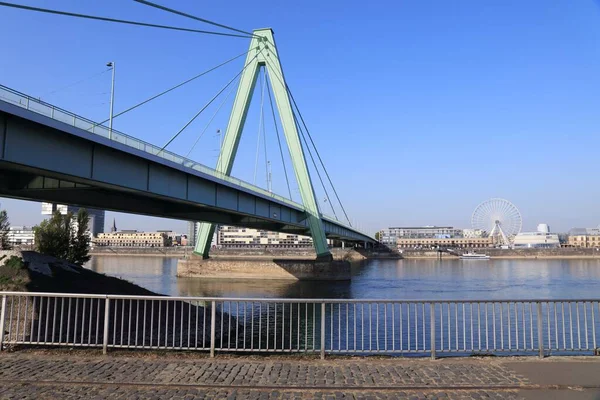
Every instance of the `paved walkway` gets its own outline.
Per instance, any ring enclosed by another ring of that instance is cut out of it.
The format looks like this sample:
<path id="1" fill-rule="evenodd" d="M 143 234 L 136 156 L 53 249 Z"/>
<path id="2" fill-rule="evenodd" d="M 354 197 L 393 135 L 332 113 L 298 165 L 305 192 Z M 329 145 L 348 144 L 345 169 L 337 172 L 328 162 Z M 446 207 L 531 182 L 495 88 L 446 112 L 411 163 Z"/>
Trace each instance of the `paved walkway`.
<path id="1" fill-rule="evenodd" d="M 338 360 L 302 360 L 294 358 L 243 358 L 221 359 L 193 358 L 147 357 L 141 358 L 131 357 L 52 353 L 0 353 L 0 399 L 179 399 L 183 400 L 204 399 L 450 399 L 600 399 L 600 359 L 550 359 L 539 361 L 532 359 L 446 359 L 433 361 L 420 359 L 382 359 L 358 358 Z"/>

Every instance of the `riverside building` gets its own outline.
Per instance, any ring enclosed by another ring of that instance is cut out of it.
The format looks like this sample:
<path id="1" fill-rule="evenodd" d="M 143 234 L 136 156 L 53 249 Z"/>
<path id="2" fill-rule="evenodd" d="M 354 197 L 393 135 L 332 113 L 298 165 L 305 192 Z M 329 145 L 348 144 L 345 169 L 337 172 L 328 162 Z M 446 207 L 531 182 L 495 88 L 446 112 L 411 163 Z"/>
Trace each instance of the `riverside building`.
<path id="1" fill-rule="evenodd" d="M 219 227 L 217 235 L 217 245 L 222 247 L 235 248 L 263 247 L 286 248 L 297 248 L 312 247 L 312 238 L 308 236 L 275 232 L 246 228 L 223 225 Z"/>
<path id="2" fill-rule="evenodd" d="M 574 228 L 569 231 L 567 244 L 571 247 L 590 248 L 600 248 L 600 226 L 596 228 Z"/>
<path id="3" fill-rule="evenodd" d="M 457 229 L 452 227 L 422 226 L 424 227 L 391 227 L 380 231 L 380 242 L 389 247 L 393 247 L 397 245 L 399 239 L 438 239 L 457 238 L 462 237 L 463 233 L 461 229 Z"/>
<path id="4" fill-rule="evenodd" d="M 121 231 L 108 233 L 100 233 L 94 241 L 96 246 L 123 247 L 164 247 L 168 245 L 169 239 L 167 232 L 139 232 L 135 230 L 125 230 Z"/>

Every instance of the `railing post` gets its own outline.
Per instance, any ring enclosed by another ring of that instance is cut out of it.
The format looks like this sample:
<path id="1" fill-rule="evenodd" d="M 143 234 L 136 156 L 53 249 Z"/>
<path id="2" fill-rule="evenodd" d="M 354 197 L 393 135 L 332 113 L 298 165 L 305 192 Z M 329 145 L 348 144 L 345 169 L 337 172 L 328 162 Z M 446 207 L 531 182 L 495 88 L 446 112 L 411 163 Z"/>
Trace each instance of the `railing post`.
<path id="1" fill-rule="evenodd" d="M 211 306 L 211 333 L 210 342 L 211 340 L 210 347 L 210 357 L 214 359 L 215 353 L 215 341 L 216 319 L 216 302 L 217 301 L 213 300 Z M 223 332 L 221 332 L 222 336 Z"/>
<path id="2" fill-rule="evenodd" d="M 322 360 L 325 359 L 325 315 L 326 305 L 323 301 L 321 304 L 321 340 L 320 357 Z"/>
<path id="3" fill-rule="evenodd" d="M 26 109 L 29 110 L 30 102 L 30 98 L 28 97 L 27 96 Z"/>
<path id="4" fill-rule="evenodd" d="M 106 295 L 105 302 L 104 318 L 103 343 L 103 354 L 106 355 L 107 353 L 108 342 L 109 330 L 109 325 L 110 303 L 110 298 Z"/>
<path id="5" fill-rule="evenodd" d="M 431 359 L 434 360 L 436 359 L 436 337 L 435 330 L 436 326 L 435 309 L 435 303 L 430 303 L 430 331 Z"/>
<path id="6" fill-rule="evenodd" d="M 6 295 L 3 295 L 2 298 L 1 306 L 2 308 L 0 314 L 0 350 L 1 352 L 3 347 L 4 331 L 5 318 L 6 308 L 6 299 L 7 299 Z"/>
<path id="7" fill-rule="evenodd" d="M 543 334 L 543 323 L 542 310 L 542 306 L 541 302 L 537 302 L 536 304 L 537 308 L 537 328 L 538 332 L 537 333 L 538 338 L 539 356 L 540 358 L 544 358 Z"/>

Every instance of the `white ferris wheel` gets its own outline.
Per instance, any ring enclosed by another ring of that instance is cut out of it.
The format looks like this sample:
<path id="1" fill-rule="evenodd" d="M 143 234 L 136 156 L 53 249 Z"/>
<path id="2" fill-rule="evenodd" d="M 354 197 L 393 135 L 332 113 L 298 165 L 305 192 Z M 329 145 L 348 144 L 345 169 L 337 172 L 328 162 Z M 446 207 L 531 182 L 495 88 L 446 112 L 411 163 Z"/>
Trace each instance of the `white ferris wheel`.
<path id="1" fill-rule="evenodd" d="M 522 220 L 521 215 L 516 206 L 507 200 L 499 198 L 493 198 L 483 202 L 477 206 L 472 215 L 471 222 L 473 229 L 479 230 L 487 233 L 489 237 L 494 237 L 494 243 L 502 245 L 511 246 L 515 236 L 521 231 L 522 225 Z"/>

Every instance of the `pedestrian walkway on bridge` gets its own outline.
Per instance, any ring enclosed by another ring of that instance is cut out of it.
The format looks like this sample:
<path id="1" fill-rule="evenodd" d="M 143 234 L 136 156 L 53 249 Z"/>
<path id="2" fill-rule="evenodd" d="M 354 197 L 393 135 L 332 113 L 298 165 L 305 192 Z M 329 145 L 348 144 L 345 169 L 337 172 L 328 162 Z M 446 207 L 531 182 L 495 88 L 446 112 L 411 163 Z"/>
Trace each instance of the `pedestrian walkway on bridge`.
<path id="1" fill-rule="evenodd" d="M 164 357 L 151 353 L 141 353 L 138 357 L 122 356 L 117 353 L 107 357 L 83 352 L 37 351 L 31 352 L 7 353 L 0 355 L 0 399 L 134 399 L 346 399 L 600 399 L 600 359 L 588 358 L 549 358 L 544 360 L 508 357 L 504 358 L 452 359 L 429 360 L 398 358 L 342 358 L 323 361 L 311 358 L 285 357 L 239 357 L 210 359 L 196 355 L 173 357 Z"/>

